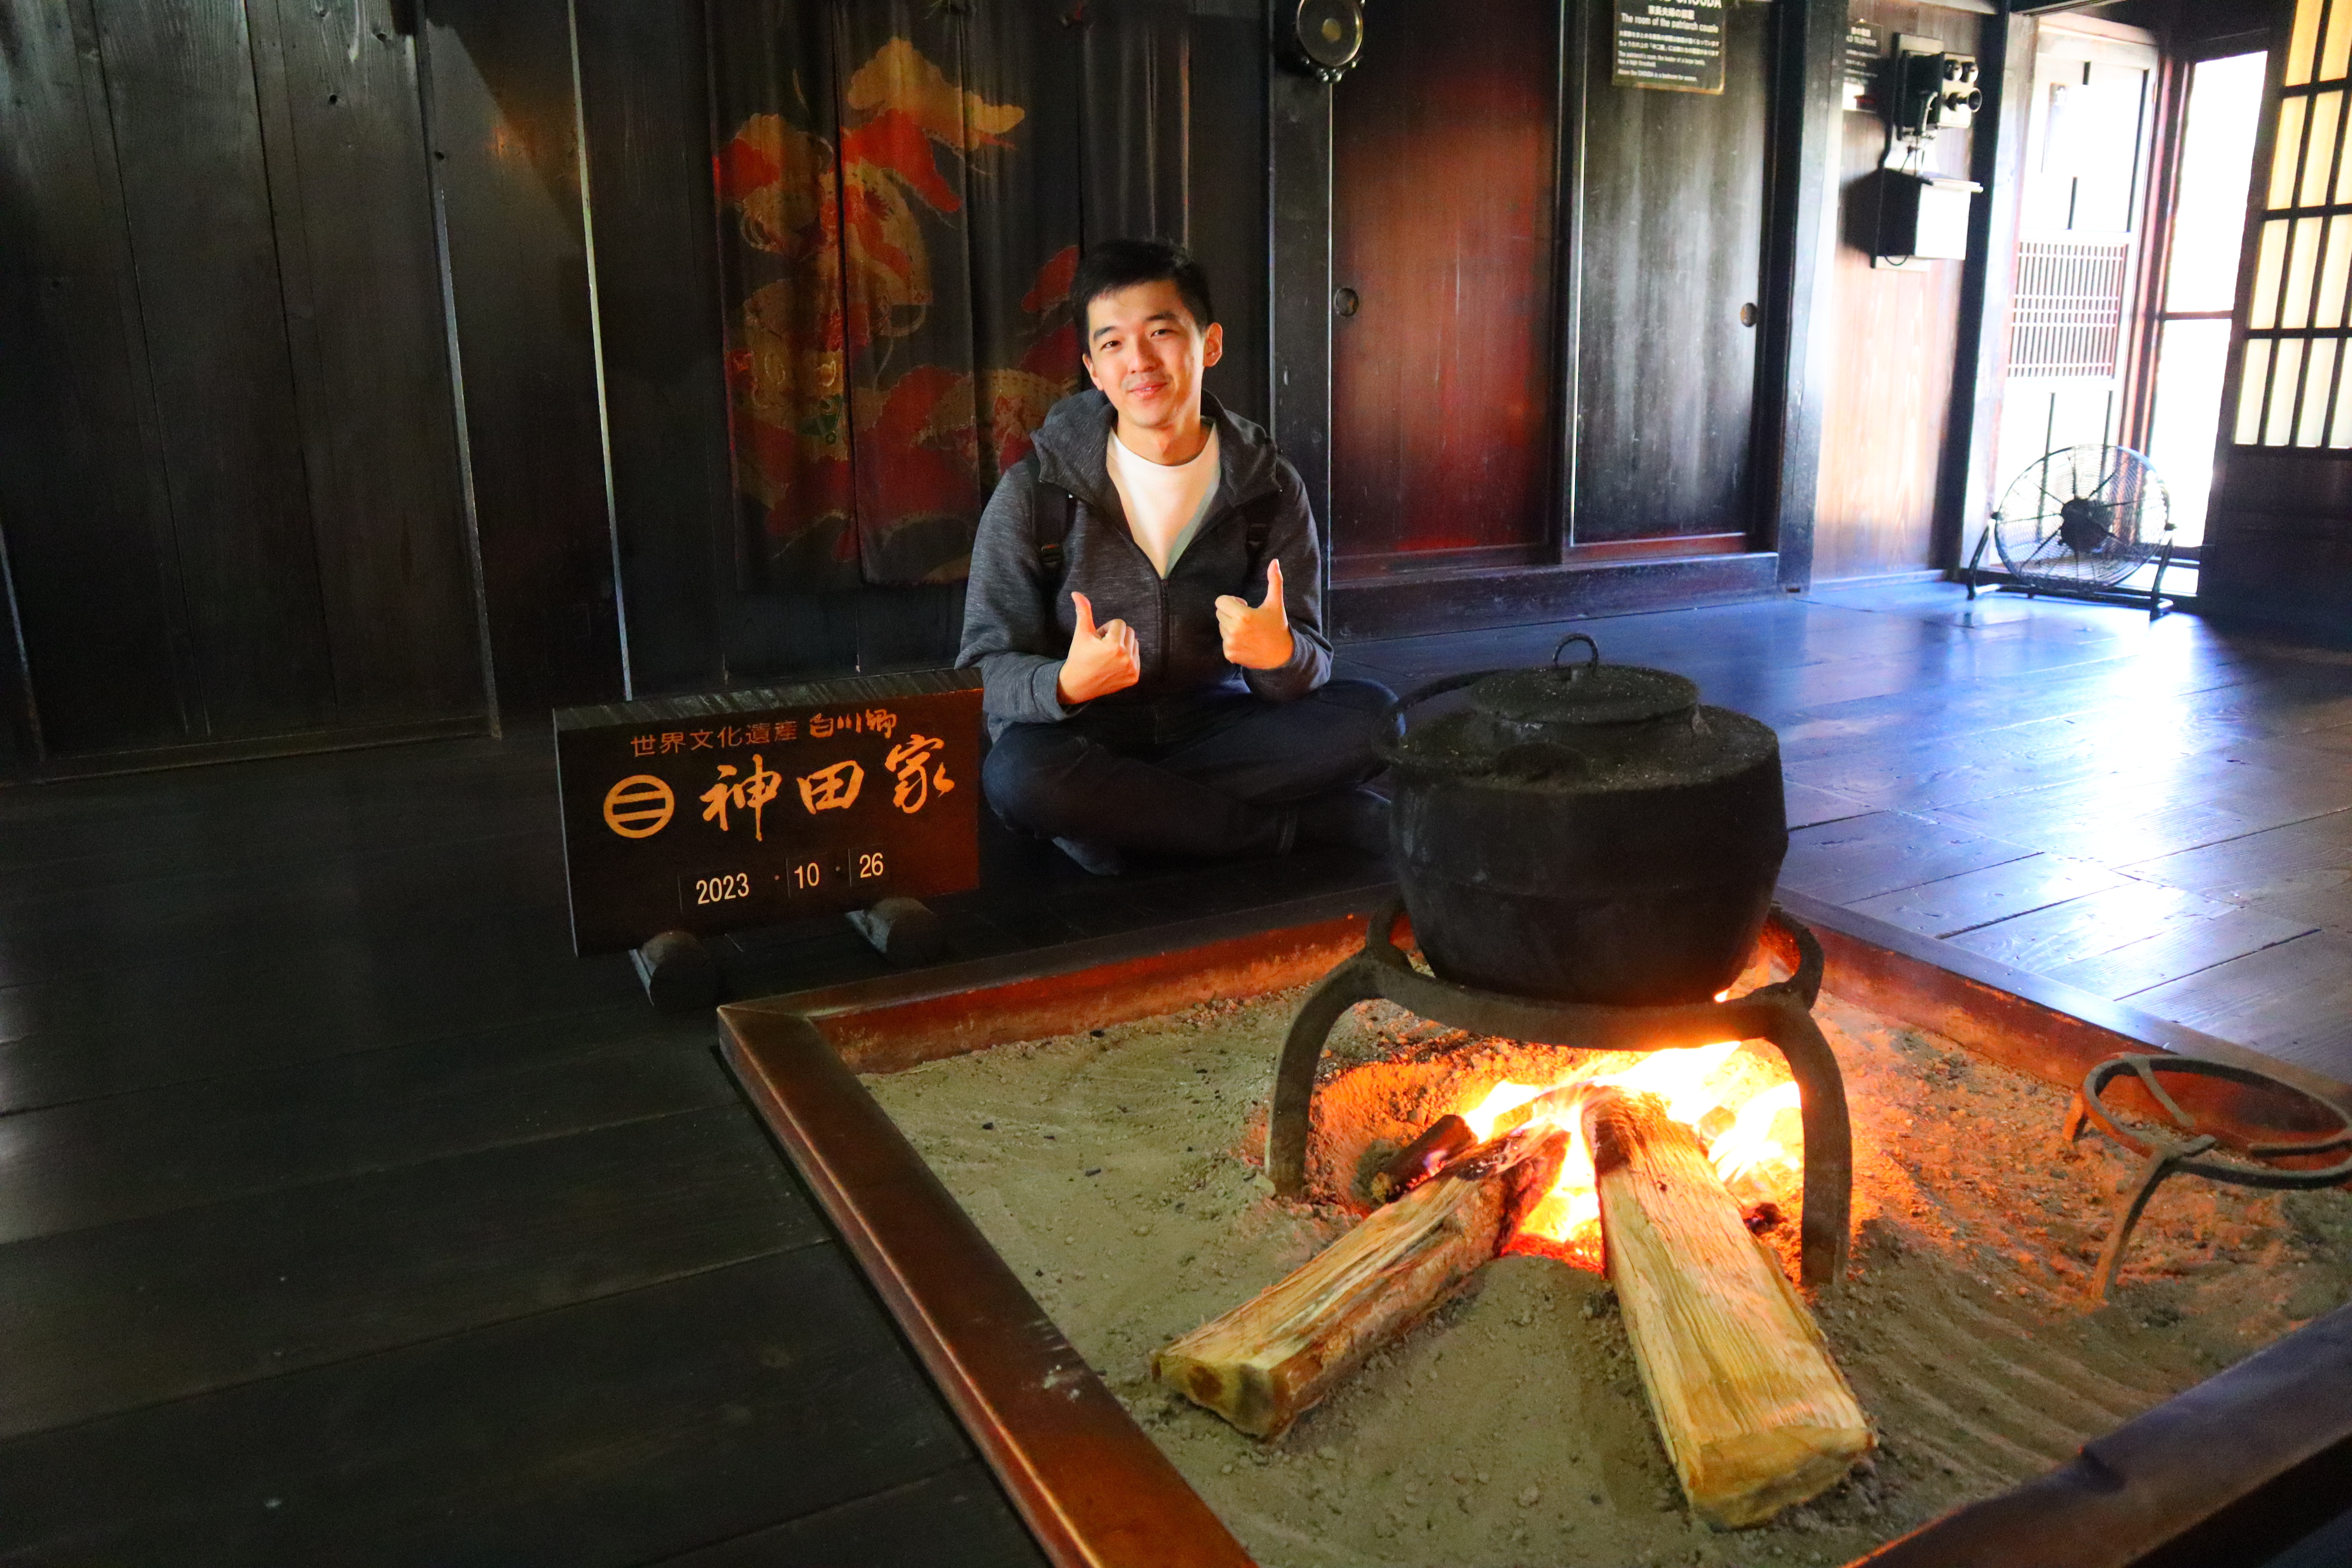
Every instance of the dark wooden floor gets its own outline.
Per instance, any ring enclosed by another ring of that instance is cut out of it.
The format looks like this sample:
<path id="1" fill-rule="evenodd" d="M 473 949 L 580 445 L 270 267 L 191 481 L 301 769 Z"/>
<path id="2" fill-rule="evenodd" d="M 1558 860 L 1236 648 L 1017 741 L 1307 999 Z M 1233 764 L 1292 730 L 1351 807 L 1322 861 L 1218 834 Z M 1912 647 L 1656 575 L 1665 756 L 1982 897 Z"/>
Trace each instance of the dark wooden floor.
<path id="1" fill-rule="evenodd" d="M 623 961 L 570 956 L 547 739 L 530 735 L 23 788 L 0 798 L 0 1560 L 35 1563 L 1036 1563 L 1036 1552 L 712 1057 L 709 1022 L 649 1013 Z M 1585 624 L 1612 657 L 1672 666 L 1783 730 L 1797 832 L 1790 885 L 2351 1078 L 2352 663 L 2228 639 L 2191 619 L 1998 599 L 1926 586 Z M 1095 881 L 1041 847 L 991 838 L 988 889 L 944 904 L 959 957 L 1024 948 L 1373 882 L 1377 868 L 1343 854 Z M 843 925 L 767 931 L 727 944 L 730 984 L 751 994 L 881 971 Z M 1558 627 L 1359 645 L 1343 665 L 1392 682 L 1547 655 Z"/>

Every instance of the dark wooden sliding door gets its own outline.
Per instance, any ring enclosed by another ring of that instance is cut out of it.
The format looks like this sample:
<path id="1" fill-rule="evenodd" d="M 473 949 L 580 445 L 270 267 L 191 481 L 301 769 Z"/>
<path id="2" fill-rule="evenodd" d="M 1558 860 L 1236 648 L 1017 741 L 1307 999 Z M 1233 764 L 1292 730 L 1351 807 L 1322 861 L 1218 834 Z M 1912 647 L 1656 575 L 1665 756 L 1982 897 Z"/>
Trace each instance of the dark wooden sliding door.
<path id="1" fill-rule="evenodd" d="M 2200 563 L 2200 597 L 2207 613 L 2270 623 L 2339 644 L 2352 635 L 2352 0 L 2294 0 L 2292 23 L 2273 40 L 2240 269 L 2230 378 L 2223 396 L 2214 484 Z"/>
<path id="2" fill-rule="evenodd" d="M 1570 535 L 1571 555 L 1636 541 L 1706 538 L 1739 544 L 1754 521 L 1751 461 L 1765 239 L 1771 43 L 1778 5 L 1734 4 L 1726 8 L 1727 68 L 1720 96 L 1611 86 L 1610 5 L 1585 5 L 1588 90 L 1582 125 L 1580 256 Z"/>
<path id="3" fill-rule="evenodd" d="M 1559 15 L 1554 5 L 1520 3 L 1467 7 L 1444 0 L 1381 0 L 1362 64 L 1334 89 L 1332 499 L 1335 576 L 1525 562 L 1546 556 L 1552 543 L 1551 494 L 1557 418 L 1554 317 Z"/>
<path id="4" fill-rule="evenodd" d="M 1738 552 L 1761 531 L 1753 464 L 1765 252 L 1776 7 L 1738 4 L 1727 8 L 1726 89 L 1719 96 L 1612 86 L 1611 5 L 1588 0 L 1464 7 L 1443 0 L 1384 0 L 1372 16 L 1363 62 L 1334 90 L 1331 504 L 1336 576 L 1343 582 L 1397 574 Z"/>

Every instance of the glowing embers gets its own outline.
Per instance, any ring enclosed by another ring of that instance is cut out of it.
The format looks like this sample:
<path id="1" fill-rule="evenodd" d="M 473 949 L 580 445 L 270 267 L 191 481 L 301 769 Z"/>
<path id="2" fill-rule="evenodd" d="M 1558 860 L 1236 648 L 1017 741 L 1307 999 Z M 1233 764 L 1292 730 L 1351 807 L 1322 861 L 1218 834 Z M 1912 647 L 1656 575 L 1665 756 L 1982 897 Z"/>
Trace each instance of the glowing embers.
<path id="1" fill-rule="evenodd" d="M 1538 1083 L 1505 1077 L 1451 1110 L 1467 1125 L 1474 1144 L 1534 1122 L 1549 1122 L 1568 1133 L 1570 1142 L 1559 1175 L 1550 1189 L 1524 1217 L 1505 1250 L 1548 1254 L 1597 1271 L 1601 1268 L 1600 1209 L 1593 1163 L 1582 1130 L 1584 1109 L 1597 1092 L 1610 1089 L 1659 1097 L 1668 1116 L 1696 1131 L 1717 1174 L 1748 1208 L 1753 1228 L 1771 1229 L 1802 1188 L 1800 1089 L 1778 1062 L 1724 1042 L 1635 1057 L 1594 1054 Z"/>
<path id="2" fill-rule="evenodd" d="M 1628 1058 L 1730 1039 L 1769 1044 L 1801 1089 L 1803 1180 L 1799 1254 L 1801 1279 L 1808 1287 L 1832 1288 L 1843 1273 L 1849 1236 L 1852 1166 L 1851 1136 L 1841 1069 L 1810 1010 L 1819 992 L 1824 964 L 1820 945 L 1802 926 L 1772 909 L 1754 956 L 1787 975 L 1726 1000 L 1640 1005 L 1582 1005 L 1484 990 L 1444 981 L 1417 968 L 1396 942 L 1400 910 L 1391 904 L 1373 916 L 1361 951 L 1334 969 L 1305 999 L 1295 1015 L 1278 1061 L 1267 1125 L 1265 1170 L 1278 1196 L 1300 1197 L 1309 1185 L 1310 1145 L 1325 1050 L 1339 1016 L 1357 1004 L 1378 999 L 1394 1004 L 1427 1022 L 1450 1026 L 1475 1038 L 1548 1042 L 1556 1046 L 1616 1053 Z M 1449 1124 L 1467 1139 L 1471 1130 L 1458 1119 Z"/>

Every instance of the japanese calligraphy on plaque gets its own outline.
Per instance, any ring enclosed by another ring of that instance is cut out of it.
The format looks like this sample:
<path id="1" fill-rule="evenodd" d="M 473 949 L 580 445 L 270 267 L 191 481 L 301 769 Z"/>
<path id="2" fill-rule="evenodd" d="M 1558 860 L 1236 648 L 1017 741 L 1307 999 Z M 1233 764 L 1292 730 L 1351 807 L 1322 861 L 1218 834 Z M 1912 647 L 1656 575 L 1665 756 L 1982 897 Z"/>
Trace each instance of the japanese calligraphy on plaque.
<path id="1" fill-rule="evenodd" d="M 1725 5 L 1687 0 L 1615 0 L 1612 82 L 1617 86 L 1719 94 L 1724 90 L 1726 47 Z"/>
<path id="2" fill-rule="evenodd" d="M 939 671 L 566 710 L 554 721 L 575 950 L 583 953 L 633 947 L 664 930 L 715 931 L 865 907 L 888 896 L 930 897 L 976 887 L 981 731 L 979 676 L 971 671 Z"/>

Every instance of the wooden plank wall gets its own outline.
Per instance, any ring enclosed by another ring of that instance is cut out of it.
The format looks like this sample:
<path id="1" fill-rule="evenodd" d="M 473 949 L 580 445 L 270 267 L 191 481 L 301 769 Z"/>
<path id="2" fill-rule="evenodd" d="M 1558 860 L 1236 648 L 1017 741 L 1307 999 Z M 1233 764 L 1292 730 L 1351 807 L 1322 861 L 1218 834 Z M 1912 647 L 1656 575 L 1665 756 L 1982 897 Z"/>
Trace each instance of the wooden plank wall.
<path id="1" fill-rule="evenodd" d="M 1269 431 L 1300 473 L 1311 510 L 1328 527 L 1330 514 L 1331 449 L 1330 443 L 1333 273 L 1331 249 L 1333 141 L 1331 90 L 1301 71 L 1285 64 L 1267 73 L 1266 122 L 1269 301 L 1268 349 L 1273 368 Z"/>
<path id="2" fill-rule="evenodd" d="M 25 664 L 22 731 L 53 766 L 103 765 L 109 758 L 478 722 L 484 707 L 443 352 L 414 56 L 385 0 L 365 0 L 326 13 L 291 0 L 225 6 L 184 0 L 7 0 L 0 5 L 0 67 L 11 108 L 0 258 L 9 354 L 0 357 L 0 510 Z"/>
<path id="3" fill-rule="evenodd" d="M 1948 447 L 1954 371 L 1961 318 L 1963 264 L 1956 261 L 1915 263 L 1903 268 L 1873 268 L 1868 248 L 1877 220 L 1875 172 L 1886 148 L 1886 122 L 1875 113 L 1844 112 L 1841 160 L 1841 232 L 1830 295 L 1835 357 L 1830 370 L 1815 539 L 1815 581 L 1892 574 L 1937 566 L 1936 528 Z M 1885 30 L 1935 37 L 1955 50 L 1984 55 L 1990 17 L 1905 0 L 1855 0 L 1851 17 Z M 1969 132 L 1945 131 L 1937 139 L 1931 168 L 1965 177 L 1972 166 L 1972 140 Z"/>
<path id="4" fill-rule="evenodd" d="M 371 0 L 323 9 L 294 0 L 0 0 L 0 81 L 12 111 L 0 163 L 0 531 L 23 668 L 0 657 L 0 769 L 173 754 L 479 721 L 487 642 L 501 712 L 750 678 L 903 667 L 947 658 L 961 619 L 956 586 L 750 596 L 734 585 L 713 253 L 704 0 Z M 1150 121 L 1114 149 L 1150 177 L 1101 184 L 1105 224 L 1184 233 L 1219 281 L 1229 350 L 1211 385 L 1244 414 L 1282 412 L 1280 434 L 1319 492 L 1327 481 L 1328 271 L 1269 271 L 1269 236 L 1300 255 L 1328 242 L 1328 93 L 1270 67 L 1256 0 L 1161 1 L 1091 16 L 1090 80 Z M 1990 372 L 2000 330 L 1997 290 L 1980 323 L 1964 321 L 1958 264 L 1891 273 L 1850 241 L 1832 247 L 1822 320 L 1787 328 L 1825 350 L 1814 575 L 1842 579 L 1942 564 L 1973 485 L 1955 465 L 1952 385 L 1963 331 Z M 2241 462 L 2246 500 L 2215 525 L 2252 542 L 2209 574 L 2215 601 L 2259 607 L 2310 583 L 2308 618 L 2339 617 L 2340 505 L 2303 458 L 2272 477 Z M 1855 18 L 1993 54 L 1987 18 L 1913 0 L 1856 0 Z M 1849 237 L 1871 217 L 1863 184 L 1885 148 L 1880 121 L 1843 115 L 1838 161 Z M 1947 133 L 1938 165 L 1969 169 L 1969 139 Z M 1727 277 L 1693 287 L 1736 306 Z"/>
<path id="5" fill-rule="evenodd" d="M 246 733 L 279 720 L 289 729 L 323 724 L 332 716 L 319 565 L 310 540 L 302 447 L 289 366 L 290 352 L 249 39 L 242 8 L 148 1 L 95 5 L 96 38 L 123 186 L 123 208 L 138 283 L 186 616 L 208 727 Z M 66 585 L 26 583 L 27 594 L 59 592 Z"/>
<path id="6" fill-rule="evenodd" d="M 472 567 L 461 511 L 431 203 L 413 47 L 396 31 L 389 1 L 323 9 L 305 0 L 248 0 L 257 78 L 283 86 L 262 101 L 266 144 L 289 152 L 267 160 L 321 600 L 340 721 L 383 721 L 480 711 L 483 697 L 475 625 Z"/>
<path id="7" fill-rule="evenodd" d="M 87 5 L 8 0 L 0 8 L 11 47 L 0 51 L 9 131 L 0 138 L 0 323 L 10 352 L 0 355 L 0 532 L 5 532 L 20 638 L 54 697 L 45 714 L 19 705 L 18 756 L 29 765 L 39 742 L 71 751 L 167 743 L 185 738 L 197 721 L 154 400 L 148 384 L 140 300 L 127 239 L 121 184 L 103 85 L 83 62 L 96 49 L 95 25 Z M 110 584 L 110 636 L 79 636 L 76 625 L 88 611 L 68 595 L 30 592 L 47 582 Z"/>
<path id="8" fill-rule="evenodd" d="M 0 218 L 58 254 L 9 277 L 5 301 L 38 375 L 0 374 L 9 420 L 0 500 L 34 689 L 61 700 L 17 714 L 16 752 L 43 719 L 52 752 L 123 753 L 262 731 L 325 736 L 351 724 L 479 707 L 485 647 L 499 712 L 519 720 L 559 703 L 713 686 L 730 679 L 935 664 L 951 655 L 961 618 L 958 586 L 751 595 L 735 586 L 715 294 L 704 0 L 363 1 L 357 12 L 272 0 L 184 12 L 188 0 L 0 0 L 12 8 L 11 90 L 41 111 L 6 151 L 11 181 L 57 208 Z M 1320 342 L 1328 282 L 1269 271 L 1269 233 L 1328 234 L 1318 198 L 1276 222 L 1269 149 L 1296 128 L 1328 170 L 1327 89 L 1270 65 L 1257 0 L 1157 0 L 1084 17 L 1092 97 L 1123 126 L 1088 177 L 1099 227 L 1183 234 L 1221 284 L 1229 350 L 1211 385 L 1240 412 L 1264 417 L 1286 398 L 1281 436 L 1319 491 L 1328 425 L 1319 354 L 1286 353 L 1280 400 L 1272 370 L 1276 286 Z M 45 583 L 104 580 L 112 608 L 97 623 Z M 144 286 L 140 245 L 188 244 L 189 265 Z M 211 228 L 194 222 L 189 190 L 203 188 Z"/>

